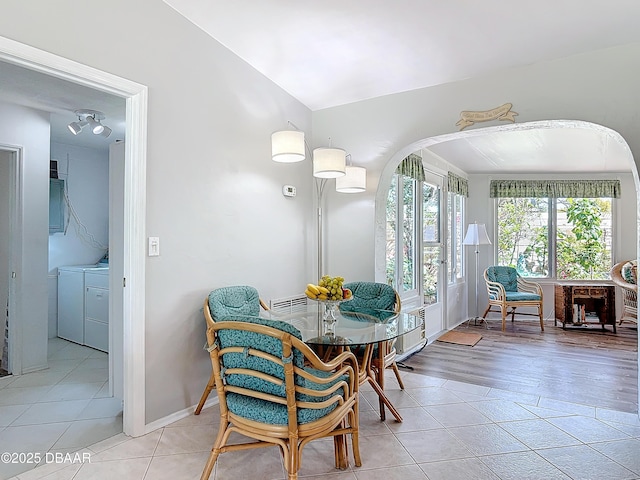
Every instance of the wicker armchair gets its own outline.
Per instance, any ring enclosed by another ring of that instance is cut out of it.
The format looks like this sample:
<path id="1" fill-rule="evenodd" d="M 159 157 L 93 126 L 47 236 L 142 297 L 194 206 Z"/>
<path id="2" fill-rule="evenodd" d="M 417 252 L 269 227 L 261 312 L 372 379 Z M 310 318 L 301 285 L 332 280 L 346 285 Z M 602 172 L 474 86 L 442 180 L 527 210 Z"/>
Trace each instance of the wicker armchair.
<path id="1" fill-rule="evenodd" d="M 614 283 L 621 288 L 623 302 L 621 315 L 619 323 L 620 324 L 627 320 L 638 324 L 637 315 L 637 260 L 630 260 L 617 263 L 612 268 L 610 274 Z"/>
<path id="2" fill-rule="evenodd" d="M 541 331 L 544 331 L 543 310 L 543 294 L 541 286 L 537 283 L 526 280 L 519 275 L 515 268 L 506 266 L 491 266 L 485 270 L 484 274 L 488 295 L 488 306 L 484 313 L 483 318 L 491 311 L 492 307 L 497 307 L 501 313 L 502 325 L 502 331 L 506 330 L 506 318 L 507 314 L 511 314 L 511 318 L 513 323 L 517 307 L 537 307 L 537 314 L 525 312 L 516 312 L 520 315 L 528 315 L 539 316 Z M 511 307 L 510 311 L 506 310 Z"/>
<path id="3" fill-rule="evenodd" d="M 276 445 L 282 454 L 289 480 L 297 479 L 301 463 L 301 451 L 309 441 L 332 436 L 334 440 L 336 467 L 343 469 L 348 467 L 346 437 L 350 433 L 355 466 L 361 466 L 358 439 L 358 363 L 352 352 L 343 352 L 329 362 L 323 362 L 301 339 L 300 332 L 292 325 L 282 322 L 254 317 L 243 321 L 220 319 L 214 322 L 207 317 L 207 337 L 220 408 L 220 424 L 217 436 L 200 480 L 208 479 L 220 453 Z M 255 440 L 249 443 L 227 444 L 233 431 Z"/>

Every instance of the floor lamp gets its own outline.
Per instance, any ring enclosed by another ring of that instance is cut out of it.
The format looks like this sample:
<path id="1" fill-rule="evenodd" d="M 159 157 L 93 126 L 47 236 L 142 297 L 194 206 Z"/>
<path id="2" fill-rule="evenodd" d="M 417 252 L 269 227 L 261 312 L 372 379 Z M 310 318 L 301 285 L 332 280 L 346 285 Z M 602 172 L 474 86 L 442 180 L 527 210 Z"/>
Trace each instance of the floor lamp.
<path id="1" fill-rule="evenodd" d="M 323 254 L 323 218 L 322 209 L 324 189 L 328 179 L 336 178 L 336 191 L 340 193 L 358 193 L 366 191 L 366 169 L 362 167 L 357 167 L 347 163 L 347 158 L 352 157 L 342 149 L 330 147 L 318 147 L 312 152 L 304 137 L 304 133 L 291 122 L 287 122 L 296 130 L 285 130 L 272 133 L 272 159 L 277 162 L 288 163 L 304 161 L 306 151 L 313 160 L 313 175 L 316 181 L 317 207 L 317 243 L 318 279 L 324 275 Z"/>
<path id="2" fill-rule="evenodd" d="M 472 223 L 468 225 L 468 229 L 465 237 L 463 241 L 463 245 L 471 245 L 475 246 L 475 315 L 473 318 L 475 325 L 477 320 L 484 320 L 487 328 L 486 320 L 478 317 L 478 293 L 479 245 L 490 245 L 491 243 L 486 230 L 485 224 Z M 469 318 L 467 325 L 471 319 Z"/>

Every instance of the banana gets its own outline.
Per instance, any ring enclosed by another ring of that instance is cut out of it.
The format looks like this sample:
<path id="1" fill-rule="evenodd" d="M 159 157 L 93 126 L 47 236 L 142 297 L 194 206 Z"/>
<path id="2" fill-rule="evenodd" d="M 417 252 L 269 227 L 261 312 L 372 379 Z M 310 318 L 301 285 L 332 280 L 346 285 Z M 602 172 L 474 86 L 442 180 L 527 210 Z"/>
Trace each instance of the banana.
<path id="1" fill-rule="evenodd" d="M 317 296 L 317 299 L 322 300 L 327 300 L 328 298 L 329 297 L 325 294 L 321 294 Z"/>
<path id="2" fill-rule="evenodd" d="M 306 291 L 305 289 L 305 293 L 309 298 L 313 299 L 316 299 L 317 297 L 317 295 L 308 289 Z"/>
<path id="3" fill-rule="evenodd" d="M 320 286 L 315 287 L 319 290 L 319 293 L 327 295 L 330 293 L 329 289 L 325 288 L 327 287 Z"/>
<path id="4" fill-rule="evenodd" d="M 307 290 L 311 292 L 315 295 L 318 295 L 320 292 L 319 287 L 313 284 L 308 284 L 307 286 Z"/>

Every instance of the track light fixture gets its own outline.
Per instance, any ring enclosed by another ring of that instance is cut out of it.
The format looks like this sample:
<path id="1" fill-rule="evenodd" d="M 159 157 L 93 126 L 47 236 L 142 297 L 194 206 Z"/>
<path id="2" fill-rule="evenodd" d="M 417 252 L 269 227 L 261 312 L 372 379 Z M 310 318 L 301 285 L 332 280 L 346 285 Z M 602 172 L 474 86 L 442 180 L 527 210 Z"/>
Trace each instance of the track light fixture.
<path id="1" fill-rule="evenodd" d="M 74 112 L 78 119 L 78 121 L 71 122 L 68 126 L 69 129 L 72 134 L 77 135 L 88 125 L 90 128 L 93 134 L 107 138 L 113 131 L 107 126 L 102 124 L 101 121 L 105 119 L 105 115 L 99 111 L 87 109 L 81 109 Z"/>

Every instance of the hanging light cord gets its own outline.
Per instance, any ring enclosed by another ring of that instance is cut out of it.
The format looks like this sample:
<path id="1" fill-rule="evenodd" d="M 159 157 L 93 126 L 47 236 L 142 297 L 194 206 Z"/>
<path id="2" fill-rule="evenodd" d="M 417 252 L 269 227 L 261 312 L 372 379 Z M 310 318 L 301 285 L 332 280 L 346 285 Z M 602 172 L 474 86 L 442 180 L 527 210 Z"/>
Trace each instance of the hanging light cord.
<path id="1" fill-rule="evenodd" d="M 68 192 L 69 167 L 70 165 L 69 156 L 67 153 L 67 182 L 65 182 L 64 191 L 64 198 L 65 202 L 68 207 L 69 215 L 66 222 L 64 233 L 66 235 L 71 218 L 73 218 L 75 222 L 75 229 L 78 236 L 84 244 L 94 248 L 104 250 L 108 249 L 108 245 L 105 245 L 96 239 L 95 237 L 88 229 L 81 220 L 70 199 Z"/>

